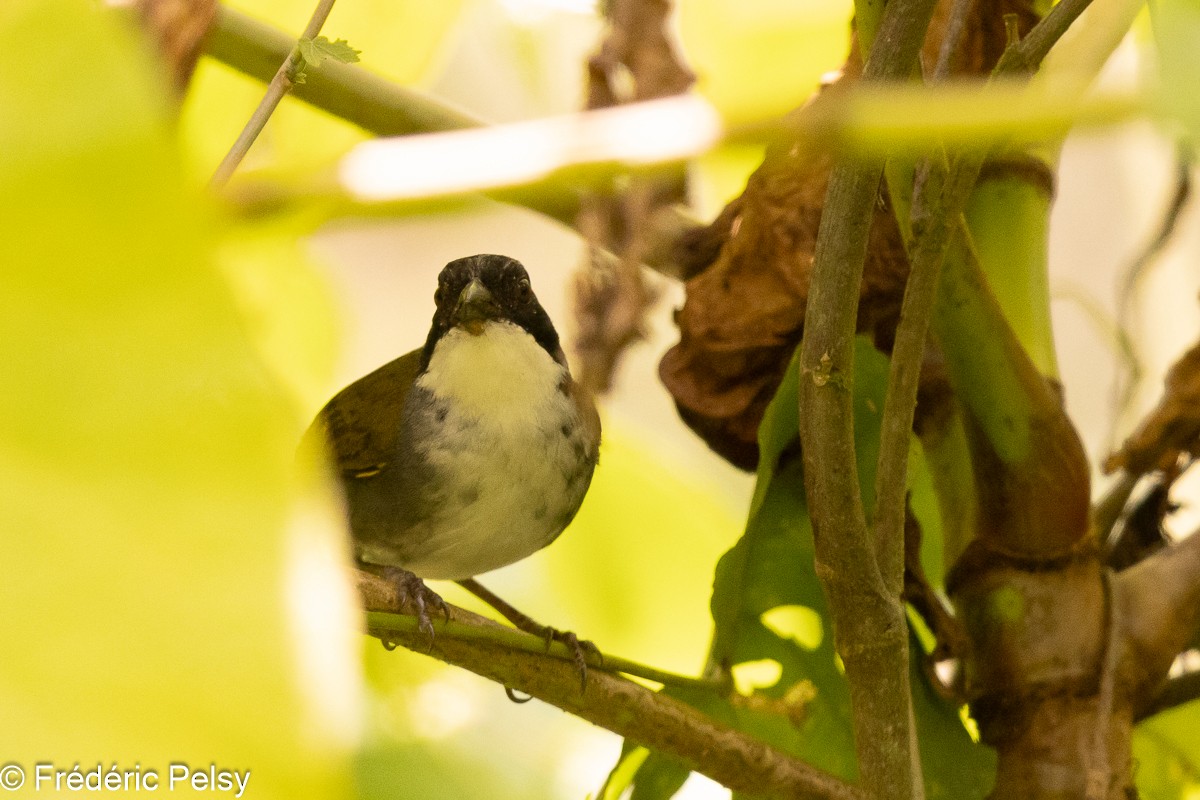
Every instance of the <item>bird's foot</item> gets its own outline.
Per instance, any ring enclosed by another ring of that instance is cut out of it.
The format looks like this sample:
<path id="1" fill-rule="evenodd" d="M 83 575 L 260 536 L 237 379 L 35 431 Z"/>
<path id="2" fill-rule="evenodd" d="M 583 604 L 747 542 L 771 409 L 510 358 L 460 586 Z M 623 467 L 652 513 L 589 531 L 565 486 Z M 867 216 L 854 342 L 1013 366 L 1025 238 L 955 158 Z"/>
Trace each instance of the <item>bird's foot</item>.
<path id="1" fill-rule="evenodd" d="M 538 623 L 493 593 L 473 578 L 458 581 L 460 585 L 495 609 L 520 630 L 544 639 L 548 651 L 552 642 L 557 641 L 567 646 L 572 652 L 573 660 L 579 671 L 581 678 L 581 692 L 586 690 L 587 664 L 587 657 L 589 653 L 594 655 L 598 664 L 603 667 L 604 662 L 603 655 L 597 646 L 589 640 L 581 640 L 573 632 L 560 630 Z"/>
<path id="2" fill-rule="evenodd" d="M 435 633 L 429 612 L 430 608 L 441 612 L 447 621 L 451 620 L 448 606 L 438 594 L 427 587 L 423 580 L 413 573 L 398 567 L 388 567 L 383 576 L 395 584 L 401 605 L 412 609 L 418 621 L 418 629 L 428 637 L 430 651 L 433 646 Z"/>
<path id="3" fill-rule="evenodd" d="M 587 655 L 593 655 L 600 666 L 604 664 L 603 655 L 599 649 L 592 641 L 579 639 L 577 635 L 570 631 L 562 631 L 549 626 L 539 626 L 541 630 L 528 631 L 540 636 L 546 641 L 546 649 L 549 650 L 552 642 L 560 642 L 572 651 L 573 661 L 580 673 L 581 685 L 581 692 L 586 690 L 587 666 Z"/>

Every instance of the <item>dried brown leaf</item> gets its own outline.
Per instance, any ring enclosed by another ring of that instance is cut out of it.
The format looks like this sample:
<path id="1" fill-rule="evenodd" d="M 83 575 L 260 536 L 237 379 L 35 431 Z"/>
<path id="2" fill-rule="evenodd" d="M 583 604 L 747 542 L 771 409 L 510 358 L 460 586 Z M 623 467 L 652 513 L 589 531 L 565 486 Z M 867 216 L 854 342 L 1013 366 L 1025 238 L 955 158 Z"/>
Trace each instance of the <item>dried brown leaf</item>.
<path id="1" fill-rule="evenodd" d="M 1137 475 L 1157 470 L 1173 474 L 1183 455 L 1194 459 L 1200 452 L 1200 343 L 1197 343 L 1173 365 L 1166 376 L 1163 396 L 1156 407 L 1116 453 L 1109 456 L 1104 465 L 1105 473 L 1111 473 L 1119 469 Z"/>

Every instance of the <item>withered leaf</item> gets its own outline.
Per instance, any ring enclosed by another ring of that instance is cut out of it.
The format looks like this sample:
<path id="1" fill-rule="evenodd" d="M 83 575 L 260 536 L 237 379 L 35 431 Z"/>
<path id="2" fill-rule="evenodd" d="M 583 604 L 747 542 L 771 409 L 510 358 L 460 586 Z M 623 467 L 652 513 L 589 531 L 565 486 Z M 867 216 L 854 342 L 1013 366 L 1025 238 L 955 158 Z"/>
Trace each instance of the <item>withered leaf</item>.
<path id="1" fill-rule="evenodd" d="M 1164 381 L 1164 393 L 1155 409 L 1151 412 L 1117 452 L 1110 455 L 1104 464 L 1104 471 L 1109 474 L 1121 468 L 1135 476 L 1156 470 L 1173 473 L 1183 454 L 1193 458 L 1200 454 L 1200 342 L 1187 351 L 1171 368 Z"/>

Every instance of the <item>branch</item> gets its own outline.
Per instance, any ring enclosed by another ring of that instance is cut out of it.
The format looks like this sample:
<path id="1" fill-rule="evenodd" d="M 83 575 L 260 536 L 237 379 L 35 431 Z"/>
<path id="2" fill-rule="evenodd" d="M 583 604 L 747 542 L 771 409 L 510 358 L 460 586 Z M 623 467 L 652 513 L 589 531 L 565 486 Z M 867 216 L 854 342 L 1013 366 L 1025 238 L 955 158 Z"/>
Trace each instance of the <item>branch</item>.
<path id="1" fill-rule="evenodd" d="M 1002 57 L 995 70 L 997 74 L 1026 70 L 1032 71 L 1037 69 L 1050 50 L 1090 4 L 1092 0 L 1062 0 L 1016 45 L 1008 49 Z"/>
<path id="2" fill-rule="evenodd" d="M 694 708 L 621 677 L 590 669 L 585 692 L 580 692 L 578 668 L 571 662 L 545 653 L 514 649 L 496 642 L 506 636 L 484 632 L 508 630 L 483 617 L 452 606 L 450 625 L 436 618 L 434 623 L 439 632 L 429 655 L 539 699 L 644 746 L 676 758 L 694 770 L 740 793 L 803 800 L 865 800 L 864 795 L 848 784 L 744 734 L 720 725 Z M 404 612 L 391 583 L 369 573 L 358 573 L 359 588 L 367 608 L 396 613 Z M 407 631 L 383 631 L 372 626 L 370 632 L 424 654 L 430 649 L 427 637 L 414 629 Z M 460 632 L 473 629 L 472 639 L 441 634 Z M 386 621 L 386 616 L 369 612 L 371 622 Z"/>
<path id="3" fill-rule="evenodd" d="M 294 42 L 288 54 L 276 71 L 267 88 L 266 93 L 239 136 L 217 168 L 211 180 L 211 185 L 218 188 L 226 183 L 240 164 L 283 97 L 293 87 L 297 68 L 304 62 L 298 47 Z M 318 35 L 332 9 L 335 0 L 320 0 L 300 38 L 310 40 Z"/>
<path id="4" fill-rule="evenodd" d="M 844 662 L 851 695 L 857 759 L 865 790 L 875 798 L 916 798 L 924 795 L 913 725 L 906 621 L 898 590 L 882 577 L 868 531 L 857 477 L 852 408 L 853 344 L 860 287 L 870 225 L 883 171 L 880 162 L 842 158 L 836 165 L 830 178 L 815 249 L 800 357 L 800 429 L 804 460 L 806 490 L 813 520 L 817 568 L 830 603 L 837 648 Z M 912 71 L 934 8 L 934 0 L 892 0 L 886 7 L 862 76 L 864 83 L 903 79 Z"/>
<path id="5" fill-rule="evenodd" d="M 1130 673 L 1131 683 L 1135 690 L 1135 705 L 1147 703 L 1176 657 L 1200 629 L 1200 534 L 1193 533 L 1178 544 L 1164 549 L 1119 573 L 1115 580 L 1121 604 L 1122 619 L 1129 647 L 1122 666 Z"/>
<path id="6" fill-rule="evenodd" d="M 478 627 L 451 620 L 433 619 L 438 638 L 446 636 L 463 641 L 486 642 L 502 646 L 509 650 L 546 655 L 575 664 L 573 650 L 562 642 L 546 640 L 520 630 L 499 625 Z M 610 654 L 602 654 L 602 663 L 588 665 L 588 674 L 595 670 L 635 677 L 668 686 L 722 693 L 729 688 L 725 682 L 676 674 Z M 381 635 L 402 634 L 416 636 L 419 632 L 418 619 L 405 613 L 396 613 L 381 611 L 367 611 L 367 629 Z"/>
<path id="7" fill-rule="evenodd" d="M 912 212 L 913 224 L 917 237 L 910 256 L 911 267 L 904 293 L 891 356 L 888 385 L 881 424 L 874 516 L 875 551 L 883 578 L 890 592 L 903 585 L 904 567 L 904 535 L 909 444 L 914 417 L 922 363 L 942 266 L 948 243 L 962 209 L 941 209 L 943 182 L 946 178 L 945 164 L 935 158 L 925 161 L 923 177 Z M 965 177 L 973 183 L 978 171 Z"/>
<path id="8" fill-rule="evenodd" d="M 307 65 L 305 72 L 305 83 L 293 86 L 290 95 L 379 136 L 391 136 L 425 132 L 437 132 L 483 126 L 483 121 L 449 105 L 405 88 L 364 69 L 327 59 L 318 65 Z M 265 82 L 272 80 L 280 63 L 289 57 L 297 42 L 279 29 L 222 5 L 204 49 L 209 56 L 246 75 Z"/>
<path id="9" fill-rule="evenodd" d="M 1200 699 L 1200 671 L 1194 671 L 1166 680 L 1144 706 L 1137 709 L 1135 716 L 1135 723 L 1140 722 L 1154 715 Z"/>

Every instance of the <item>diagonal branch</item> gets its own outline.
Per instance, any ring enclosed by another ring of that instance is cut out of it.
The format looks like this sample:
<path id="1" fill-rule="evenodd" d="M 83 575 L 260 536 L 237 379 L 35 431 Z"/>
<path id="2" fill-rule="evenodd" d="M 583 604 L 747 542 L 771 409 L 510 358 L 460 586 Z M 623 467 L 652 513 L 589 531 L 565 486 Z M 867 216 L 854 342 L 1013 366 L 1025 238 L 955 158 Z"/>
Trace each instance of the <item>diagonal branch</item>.
<path id="1" fill-rule="evenodd" d="M 439 636 L 428 654 L 548 703 L 642 745 L 671 756 L 739 793 L 802 800 L 865 800 L 864 795 L 850 785 L 738 731 L 727 728 L 693 708 L 622 677 L 590 669 L 585 691 L 580 691 L 578 670 L 573 663 L 542 653 L 515 650 L 488 640 Z M 399 603 L 393 586 L 377 576 L 359 572 L 359 589 L 367 608 L 399 613 L 407 611 Z M 370 633 L 423 654 L 430 650 L 427 637 L 411 627 L 406 631 L 372 629 Z M 500 628 L 496 623 L 461 609 L 452 608 L 452 622 L 477 629 Z"/>
<path id="2" fill-rule="evenodd" d="M 297 46 L 293 44 L 286 58 L 279 67 L 268 85 L 266 93 L 248 122 L 217 168 L 211 180 L 212 185 L 219 188 L 227 182 L 244 158 L 282 99 L 293 86 L 296 79 L 296 71 L 303 61 Z M 332 9 L 335 0 L 319 0 L 300 38 L 311 40 L 318 35 Z"/>
<path id="3" fill-rule="evenodd" d="M 1156 691 L 1144 705 L 1136 710 L 1135 722 L 1139 722 L 1151 716 L 1177 707 L 1184 704 L 1200 700 L 1200 671 L 1192 671 L 1166 680 Z"/>
<path id="4" fill-rule="evenodd" d="M 1200 631 L 1200 534 L 1194 533 L 1178 544 L 1161 550 L 1117 575 L 1116 583 L 1128 645 L 1128 650 L 1123 665 L 1137 694 L 1138 706 L 1148 703 L 1175 658 Z"/>

